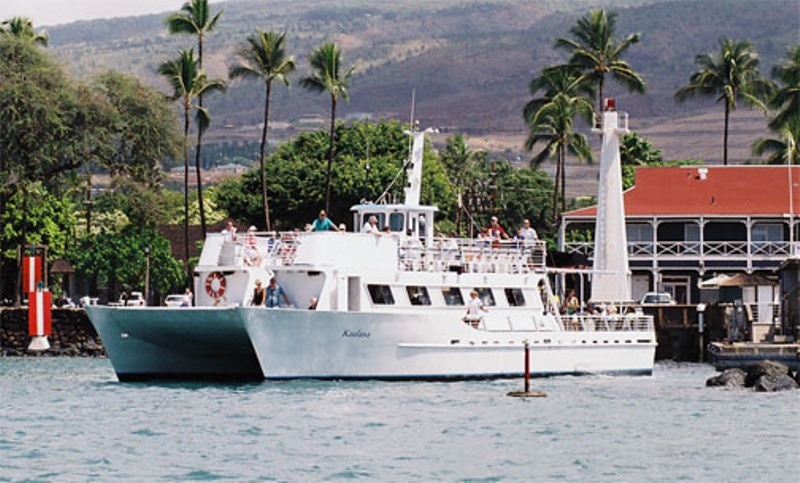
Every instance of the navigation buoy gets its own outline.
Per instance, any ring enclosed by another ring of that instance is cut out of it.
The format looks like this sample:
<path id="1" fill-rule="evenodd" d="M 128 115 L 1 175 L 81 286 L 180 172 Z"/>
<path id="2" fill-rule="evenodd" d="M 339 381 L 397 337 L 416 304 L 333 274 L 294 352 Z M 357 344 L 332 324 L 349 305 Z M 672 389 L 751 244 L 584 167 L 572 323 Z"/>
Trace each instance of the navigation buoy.
<path id="1" fill-rule="evenodd" d="M 530 350 L 529 343 L 526 339 L 524 343 L 525 366 L 524 391 L 511 391 L 506 395 L 513 397 L 545 397 L 548 395 L 543 392 L 530 390 Z"/>
<path id="2" fill-rule="evenodd" d="M 28 351 L 43 351 L 50 348 L 47 336 L 51 334 L 52 329 L 51 322 L 51 293 L 46 290 L 40 289 L 33 292 L 28 292 L 29 335 L 33 338 L 28 347 Z"/>

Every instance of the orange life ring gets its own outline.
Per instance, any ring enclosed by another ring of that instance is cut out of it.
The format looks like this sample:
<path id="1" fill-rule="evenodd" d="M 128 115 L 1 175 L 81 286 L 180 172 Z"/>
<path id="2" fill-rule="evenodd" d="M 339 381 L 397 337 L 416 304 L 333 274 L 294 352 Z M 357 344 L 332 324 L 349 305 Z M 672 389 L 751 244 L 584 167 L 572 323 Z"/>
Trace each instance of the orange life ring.
<path id="1" fill-rule="evenodd" d="M 211 272 L 207 277 L 205 281 L 205 289 L 210 298 L 217 299 L 223 297 L 226 289 L 226 280 L 224 276 L 221 272 Z"/>

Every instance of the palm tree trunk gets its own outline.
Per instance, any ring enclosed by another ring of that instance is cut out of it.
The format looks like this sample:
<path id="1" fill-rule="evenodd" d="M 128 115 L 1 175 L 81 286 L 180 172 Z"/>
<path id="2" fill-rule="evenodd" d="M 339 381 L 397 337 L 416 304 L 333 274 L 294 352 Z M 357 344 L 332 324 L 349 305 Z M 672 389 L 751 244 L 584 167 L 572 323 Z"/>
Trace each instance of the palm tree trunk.
<path id="1" fill-rule="evenodd" d="M 331 98 L 332 103 L 331 106 L 330 137 L 327 168 L 326 187 L 326 202 L 325 206 L 326 212 L 330 211 L 331 186 L 332 166 L 334 151 L 335 137 L 335 125 L 336 105 L 337 101 L 336 96 L 332 94 Z"/>
<path id="2" fill-rule="evenodd" d="M 259 157 L 261 179 L 262 203 L 265 219 L 266 230 L 271 231 L 270 215 L 269 210 L 265 164 L 265 153 L 269 120 L 269 110 L 271 94 L 271 82 L 266 82 L 265 104 L 264 113 L 264 128 L 263 126 L 260 148 L 260 159 Z"/>
<path id="3" fill-rule="evenodd" d="M 727 100 L 725 104 L 724 123 L 723 148 L 723 165 L 727 165 L 728 155 L 728 145 L 729 127 L 730 107 Z"/>
<path id="4" fill-rule="evenodd" d="M 203 239 L 205 239 L 206 233 L 206 221 L 204 208 L 203 195 L 201 172 L 201 157 L 202 137 L 202 133 L 198 125 L 197 142 L 195 160 L 196 174 L 197 184 L 198 200 Z M 199 101 L 200 106 L 202 109 L 202 100 L 200 96 Z"/>
<path id="5" fill-rule="evenodd" d="M 601 76 L 599 81 L 598 84 L 598 108 L 597 112 L 601 114 L 602 117 L 603 107 L 603 101 L 604 81 L 604 77 Z"/>
<path id="6" fill-rule="evenodd" d="M 187 284 L 191 277 L 188 266 L 189 256 L 189 171 L 189 153 L 188 140 L 190 121 L 190 106 L 186 102 L 184 116 L 184 138 L 183 143 L 184 165 L 184 246 L 184 269 L 187 275 Z"/>
<path id="7" fill-rule="evenodd" d="M 561 163 L 559 158 L 556 162 L 556 168 L 554 184 L 553 199 L 553 219 L 554 225 L 558 218 L 558 211 L 559 191 L 561 175 Z M 561 154 L 560 149 L 558 152 L 558 157 L 560 158 Z"/>
<path id="8" fill-rule="evenodd" d="M 565 193 L 566 167 L 565 163 L 566 159 L 566 148 L 565 144 L 561 144 L 563 145 L 559 148 L 561 152 L 559 158 L 560 156 L 561 170 L 561 208 L 560 213 L 564 212 L 566 207 L 565 204 Z M 558 220 L 555 221 L 558 222 Z"/>
<path id="9" fill-rule="evenodd" d="M 202 138 L 202 132 L 198 125 L 196 153 L 195 160 L 197 180 L 198 201 L 203 239 L 206 237 L 206 220 L 204 206 L 201 173 L 201 160 Z M 203 37 L 201 32 L 198 36 L 198 60 L 199 68 L 202 72 L 203 64 Z M 203 107 L 203 97 L 201 93 L 198 97 L 198 103 L 201 110 Z"/>

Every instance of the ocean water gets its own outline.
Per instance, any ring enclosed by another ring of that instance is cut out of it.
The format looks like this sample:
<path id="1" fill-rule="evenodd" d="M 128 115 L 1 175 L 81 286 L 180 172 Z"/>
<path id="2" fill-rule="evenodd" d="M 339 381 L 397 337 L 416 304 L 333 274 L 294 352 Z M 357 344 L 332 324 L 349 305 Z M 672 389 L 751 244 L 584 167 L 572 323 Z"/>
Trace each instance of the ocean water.
<path id="1" fill-rule="evenodd" d="M 107 359 L 54 358 L 0 359 L 0 481 L 161 481 L 165 480 L 278 481 L 362 480 L 377 481 L 758 481 L 797 481 L 800 443 L 800 391 L 769 394 L 705 387 L 705 380 L 715 373 L 710 366 L 699 364 L 658 364 L 653 377 L 563 377 L 532 380 L 532 388 L 548 393 L 546 398 L 520 399 L 507 397 L 505 393 L 522 388 L 522 380 L 441 383 L 288 381 L 247 384 L 165 383 L 118 383 Z"/>

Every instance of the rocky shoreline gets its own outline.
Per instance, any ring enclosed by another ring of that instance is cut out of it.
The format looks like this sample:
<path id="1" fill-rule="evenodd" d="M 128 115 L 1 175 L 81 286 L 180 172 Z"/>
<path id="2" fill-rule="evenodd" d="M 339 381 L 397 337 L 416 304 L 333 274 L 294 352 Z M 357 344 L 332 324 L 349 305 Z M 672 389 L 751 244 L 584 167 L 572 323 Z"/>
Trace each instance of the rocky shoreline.
<path id="1" fill-rule="evenodd" d="M 48 338 L 51 348 L 45 351 L 29 351 L 28 348 L 31 338 L 28 334 L 28 309 L 16 308 L 2 308 L 0 312 L 0 357 L 54 357 L 59 356 L 82 357 L 104 357 L 106 354 L 99 337 L 89 320 L 85 311 L 79 308 L 52 309 L 52 333 Z"/>
<path id="2" fill-rule="evenodd" d="M 742 369 L 737 368 L 727 369 L 718 375 L 708 379 L 706 383 L 707 387 L 751 388 L 757 392 L 773 392 L 800 388 L 800 371 L 794 374 L 788 366 L 774 361 L 764 360 Z"/>

